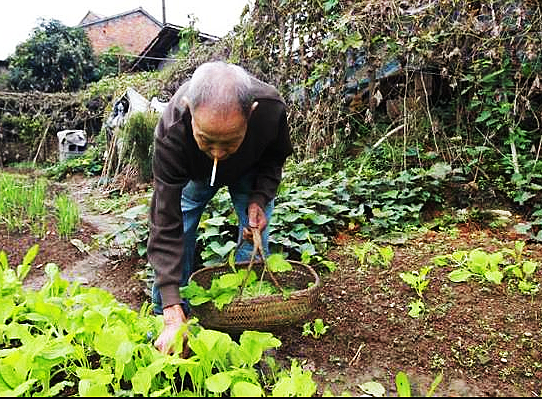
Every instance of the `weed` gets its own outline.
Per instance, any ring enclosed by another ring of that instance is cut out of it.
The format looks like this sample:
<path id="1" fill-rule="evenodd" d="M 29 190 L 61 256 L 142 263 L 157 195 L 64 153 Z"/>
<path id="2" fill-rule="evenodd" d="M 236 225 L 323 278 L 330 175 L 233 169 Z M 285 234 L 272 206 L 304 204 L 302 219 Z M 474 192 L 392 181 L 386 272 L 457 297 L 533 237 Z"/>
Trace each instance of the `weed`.
<path id="1" fill-rule="evenodd" d="M 412 397 L 411 389 L 411 385 L 407 374 L 400 370 L 395 377 L 395 384 L 397 391 L 397 397 Z M 381 397 L 385 395 L 386 391 L 382 384 L 375 381 L 372 381 L 359 385 L 360 389 L 365 393 L 375 397 Z M 443 374 L 439 373 L 435 378 L 425 396 L 430 397 L 434 395 L 436 389 L 443 379 Z"/>
<path id="2" fill-rule="evenodd" d="M 322 319 L 318 318 L 316 319 L 315 319 L 313 324 L 311 327 L 311 322 L 306 322 L 303 326 L 303 330 L 302 335 L 305 336 L 311 335 L 316 339 L 320 338 L 320 337 L 326 333 L 329 327 L 329 326 L 325 325 Z"/>
<path id="3" fill-rule="evenodd" d="M 366 241 L 363 245 L 353 245 L 352 249 L 360 265 L 357 271 L 361 271 L 362 266 L 376 266 L 386 268 L 390 266 L 394 256 L 394 252 L 391 246 L 382 247 L 370 241 Z"/>
<path id="4" fill-rule="evenodd" d="M 432 356 L 431 361 L 430 368 L 439 370 L 443 369 L 446 363 L 445 359 L 438 353 L 436 353 Z"/>

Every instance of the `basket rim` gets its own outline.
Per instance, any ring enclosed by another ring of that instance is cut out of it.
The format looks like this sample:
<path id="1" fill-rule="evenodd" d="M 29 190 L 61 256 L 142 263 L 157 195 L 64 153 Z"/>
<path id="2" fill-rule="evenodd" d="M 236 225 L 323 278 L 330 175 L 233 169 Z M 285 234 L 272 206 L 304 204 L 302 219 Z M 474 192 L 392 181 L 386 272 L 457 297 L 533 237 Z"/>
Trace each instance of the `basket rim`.
<path id="1" fill-rule="evenodd" d="M 293 291 L 289 296 L 289 299 L 304 296 L 320 289 L 321 280 L 315 270 L 310 265 L 294 260 L 287 260 L 289 263 L 306 268 L 314 279 L 314 284 L 306 288 Z M 245 303 L 248 304 L 256 302 L 263 302 L 272 301 L 283 297 L 282 293 L 270 295 L 262 295 L 251 298 L 244 298 L 236 296 L 230 304 L 224 306 L 229 306 L 233 304 L 241 304 Z M 220 264 L 218 265 L 206 266 L 192 273 L 188 281 L 193 281 L 193 277 L 205 274 L 220 269 L 231 269 L 231 266 L 227 264 Z M 243 262 L 237 262 L 235 266 L 247 267 L 250 263 L 248 260 Z M 264 263 L 260 260 L 254 262 L 254 264 L 259 264 Z M 199 307 L 206 304 L 198 305 Z"/>

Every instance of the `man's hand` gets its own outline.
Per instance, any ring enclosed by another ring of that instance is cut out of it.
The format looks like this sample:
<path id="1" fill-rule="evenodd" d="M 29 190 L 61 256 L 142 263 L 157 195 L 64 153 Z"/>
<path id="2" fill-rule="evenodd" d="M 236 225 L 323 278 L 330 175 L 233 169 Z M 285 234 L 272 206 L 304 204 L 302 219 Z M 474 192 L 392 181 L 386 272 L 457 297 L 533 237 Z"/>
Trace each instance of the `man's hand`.
<path id="1" fill-rule="evenodd" d="M 248 209 L 248 215 L 249 225 L 250 229 L 245 227 L 243 230 L 243 239 L 247 240 L 252 238 L 252 229 L 256 229 L 260 231 L 260 232 L 264 230 L 267 224 L 267 219 L 265 213 L 259 205 L 255 203 L 250 203 Z"/>
<path id="2" fill-rule="evenodd" d="M 164 328 L 154 345 L 160 351 L 165 354 L 171 354 L 173 351 L 173 345 L 175 341 L 176 335 L 183 324 L 186 324 L 187 320 L 185 315 L 180 305 L 176 305 L 170 306 L 163 309 Z M 183 357 L 187 357 L 188 352 L 187 338 L 185 334 L 183 342 Z"/>

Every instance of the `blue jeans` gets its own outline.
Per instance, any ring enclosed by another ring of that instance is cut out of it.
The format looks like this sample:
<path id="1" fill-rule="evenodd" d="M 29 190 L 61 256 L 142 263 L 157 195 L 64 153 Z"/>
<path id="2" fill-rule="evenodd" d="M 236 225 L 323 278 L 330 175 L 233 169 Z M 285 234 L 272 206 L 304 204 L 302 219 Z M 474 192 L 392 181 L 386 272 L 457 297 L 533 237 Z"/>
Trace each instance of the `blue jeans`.
<path id="1" fill-rule="evenodd" d="M 207 181 L 191 181 L 182 189 L 181 206 L 183 218 L 184 249 L 182 259 L 182 273 L 179 287 L 187 286 L 190 275 L 194 272 L 194 262 L 197 230 L 203 211 L 208 203 L 221 187 L 215 186 L 211 187 Z M 249 173 L 238 180 L 235 184 L 228 186 L 229 193 L 239 221 L 238 229 L 237 250 L 235 256 L 236 262 L 249 261 L 253 250 L 253 244 L 243 239 L 243 228 L 249 226 L 247 210 L 249 197 L 254 183 L 255 174 Z M 274 206 L 274 199 L 268 203 L 264 210 L 268 223 L 262 234 L 262 244 L 265 255 L 269 254 L 268 244 L 270 219 Z M 152 296 L 155 314 L 162 314 L 162 302 L 158 287 L 153 283 Z M 190 310 L 187 302 L 181 298 L 181 305 L 185 314 L 188 315 Z"/>

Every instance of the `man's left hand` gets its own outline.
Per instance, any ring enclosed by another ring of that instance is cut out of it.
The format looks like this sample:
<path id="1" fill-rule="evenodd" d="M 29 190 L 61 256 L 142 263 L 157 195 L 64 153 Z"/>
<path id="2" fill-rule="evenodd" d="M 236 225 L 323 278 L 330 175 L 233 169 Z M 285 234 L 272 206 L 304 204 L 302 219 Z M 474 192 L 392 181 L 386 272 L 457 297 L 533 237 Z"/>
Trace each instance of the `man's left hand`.
<path id="1" fill-rule="evenodd" d="M 250 229 L 245 227 L 243 231 L 243 239 L 252 239 L 252 229 L 258 229 L 259 231 L 263 231 L 267 224 L 267 219 L 264 211 L 259 205 L 255 203 L 251 203 L 248 208 L 248 215 L 249 225 Z"/>

